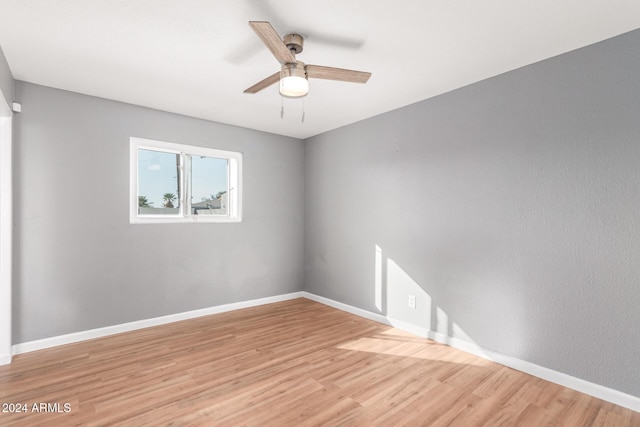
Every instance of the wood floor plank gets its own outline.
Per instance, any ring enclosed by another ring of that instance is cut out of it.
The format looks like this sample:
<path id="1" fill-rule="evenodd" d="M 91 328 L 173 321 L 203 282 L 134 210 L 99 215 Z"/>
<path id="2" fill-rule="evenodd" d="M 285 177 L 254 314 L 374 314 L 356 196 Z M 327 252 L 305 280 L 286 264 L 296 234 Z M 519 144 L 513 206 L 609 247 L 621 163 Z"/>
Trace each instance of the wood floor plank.
<path id="1" fill-rule="evenodd" d="M 556 426 L 640 426 L 640 414 L 434 342 L 304 299 L 299 299 L 188 320 L 15 356 L 12 365 L 0 366 L 0 401 L 7 403 L 27 403 L 26 413 L 0 413 L 1 426 L 239 426 L 305 426 L 328 425 L 353 426 L 478 426 L 489 425 Z M 45 411 L 32 410 L 40 404 L 44 403 Z M 65 402 L 70 405 L 70 412 L 63 411 Z"/>

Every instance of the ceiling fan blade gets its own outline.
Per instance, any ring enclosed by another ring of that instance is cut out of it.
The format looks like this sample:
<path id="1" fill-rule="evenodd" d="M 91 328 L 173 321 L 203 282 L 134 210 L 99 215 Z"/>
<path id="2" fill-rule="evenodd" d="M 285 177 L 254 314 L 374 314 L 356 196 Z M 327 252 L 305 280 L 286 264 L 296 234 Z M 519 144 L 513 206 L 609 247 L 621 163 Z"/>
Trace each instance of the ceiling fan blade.
<path id="1" fill-rule="evenodd" d="M 261 39 L 274 56 L 281 64 L 290 63 L 296 63 L 295 57 L 282 40 L 270 23 L 265 21 L 249 21 L 249 24 L 256 33 Z"/>
<path id="2" fill-rule="evenodd" d="M 279 81 L 280 77 L 280 71 L 273 74 L 250 87 L 245 90 L 244 89 L 244 93 L 256 93 L 266 88 Z"/>
<path id="3" fill-rule="evenodd" d="M 312 78 L 333 80 L 357 83 L 366 83 L 370 77 L 372 73 L 359 71 L 337 68 L 314 65 L 306 65 L 307 77 Z"/>

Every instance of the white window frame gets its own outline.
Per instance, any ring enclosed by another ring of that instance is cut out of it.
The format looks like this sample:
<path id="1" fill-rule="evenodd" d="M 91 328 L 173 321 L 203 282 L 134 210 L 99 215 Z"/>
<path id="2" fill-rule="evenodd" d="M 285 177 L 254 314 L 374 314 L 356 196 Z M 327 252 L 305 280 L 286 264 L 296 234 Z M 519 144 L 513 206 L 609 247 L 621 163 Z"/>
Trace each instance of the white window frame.
<path id="1" fill-rule="evenodd" d="M 130 137 L 130 224 L 184 223 L 237 223 L 242 222 L 242 153 L 189 145 L 147 139 L 136 137 Z M 180 158 L 179 174 L 180 190 L 179 210 L 178 214 L 160 214 L 146 215 L 138 213 L 138 153 L 140 149 L 179 154 Z M 189 171 L 190 171 L 189 162 L 191 156 L 201 156 L 219 158 L 228 160 L 228 182 L 229 186 L 228 215 L 191 215 L 191 193 Z"/>

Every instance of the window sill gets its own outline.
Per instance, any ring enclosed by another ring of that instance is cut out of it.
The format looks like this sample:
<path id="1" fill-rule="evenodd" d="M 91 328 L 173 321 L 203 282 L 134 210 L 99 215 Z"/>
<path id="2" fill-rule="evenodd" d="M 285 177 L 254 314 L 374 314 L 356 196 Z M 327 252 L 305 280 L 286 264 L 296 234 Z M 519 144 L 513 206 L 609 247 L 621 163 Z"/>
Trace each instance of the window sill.
<path id="1" fill-rule="evenodd" d="M 199 217 L 195 216 L 185 217 L 170 217 L 164 216 L 142 217 L 130 218 L 130 224 L 155 224 L 178 223 L 241 223 L 243 218 L 212 218 L 203 216 Z"/>

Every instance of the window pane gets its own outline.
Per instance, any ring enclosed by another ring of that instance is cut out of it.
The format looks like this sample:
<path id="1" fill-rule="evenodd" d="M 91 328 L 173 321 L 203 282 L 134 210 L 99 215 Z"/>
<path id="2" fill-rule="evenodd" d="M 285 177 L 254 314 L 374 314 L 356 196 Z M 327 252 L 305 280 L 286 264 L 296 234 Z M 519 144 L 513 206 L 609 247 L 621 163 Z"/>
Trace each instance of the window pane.
<path id="1" fill-rule="evenodd" d="M 143 149 L 138 149 L 138 213 L 142 215 L 156 214 L 179 215 L 180 191 L 179 175 L 180 165 L 180 154 Z"/>
<path id="2" fill-rule="evenodd" d="M 177 223 L 181 222 L 204 223 L 233 223 L 242 222 L 242 153 L 188 145 L 130 137 L 130 202 L 129 215 L 130 223 Z"/>
<path id="3" fill-rule="evenodd" d="M 191 158 L 191 209 L 193 215 L 218 215 L 227 216 L 229 213 L 228 202 L 229 204 L 229 191 L 228 160 L 219 158 L 193 155 Z"/>

